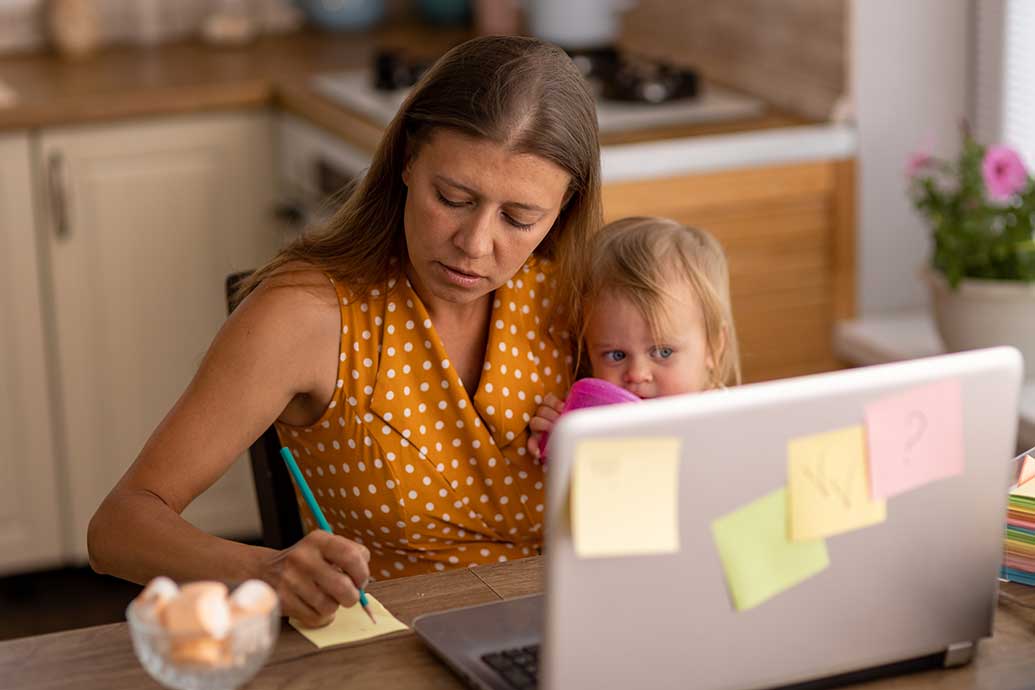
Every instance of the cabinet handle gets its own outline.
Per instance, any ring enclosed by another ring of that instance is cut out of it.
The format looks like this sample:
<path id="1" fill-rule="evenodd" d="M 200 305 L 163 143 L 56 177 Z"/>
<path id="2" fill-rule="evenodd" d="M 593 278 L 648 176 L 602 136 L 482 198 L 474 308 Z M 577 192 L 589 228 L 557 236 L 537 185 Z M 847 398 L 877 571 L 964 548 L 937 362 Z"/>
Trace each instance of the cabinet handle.
<path id="1" fill-rule="evenodd" d="M 65 163 L 63 155 L 59 152 L 52 152 L 49 157 L 47 166 L 50 203 L 56 237 L 60 240 L 68 239 L 70 231 L 67 204 L 65 173 Z"/>

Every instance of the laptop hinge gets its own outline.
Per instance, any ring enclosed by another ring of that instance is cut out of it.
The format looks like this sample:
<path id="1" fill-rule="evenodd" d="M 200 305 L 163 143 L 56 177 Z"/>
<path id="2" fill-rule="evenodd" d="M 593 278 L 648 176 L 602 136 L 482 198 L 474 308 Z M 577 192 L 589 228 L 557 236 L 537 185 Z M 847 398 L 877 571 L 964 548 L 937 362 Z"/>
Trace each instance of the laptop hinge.
<path id="1" fill-rule="evenodd" d="M 943 664 L 946 668 L 964 665 L 970 662 L 973 657 L 976 643 L 972 641 L 965 641 L 951 644 L 947 647 Z"/>

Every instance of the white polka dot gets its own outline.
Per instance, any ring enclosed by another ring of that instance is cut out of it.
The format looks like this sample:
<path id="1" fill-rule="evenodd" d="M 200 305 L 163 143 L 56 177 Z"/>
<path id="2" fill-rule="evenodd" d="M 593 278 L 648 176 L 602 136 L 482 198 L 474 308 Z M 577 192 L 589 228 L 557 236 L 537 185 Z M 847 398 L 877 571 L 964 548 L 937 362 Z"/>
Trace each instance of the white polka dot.
<path id="1" fill-rule="evenodd" d="M 411 474 L 414 472 L 414 468 L 412 464 L 406 464 L 404 468 L 406 472 Z"/>

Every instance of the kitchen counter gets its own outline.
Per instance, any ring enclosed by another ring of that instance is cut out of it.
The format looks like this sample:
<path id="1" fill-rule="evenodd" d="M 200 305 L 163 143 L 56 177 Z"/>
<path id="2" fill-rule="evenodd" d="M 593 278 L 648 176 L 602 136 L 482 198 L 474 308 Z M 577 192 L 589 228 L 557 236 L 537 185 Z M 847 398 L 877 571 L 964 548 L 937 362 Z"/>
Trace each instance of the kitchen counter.
<path id="1" fill-rule="evenodd" d="M 146 116 L 172 115 L 225 109 L 276 106 L 299 115 L 360 147 L 373 150 L 381 134 L 380 124 L 342 108 L 319 94 L 309 83 L 315 74 L 366 66 L 376 46 L 419 46 L 430 53 L 439 53 L 465 38 L 466 33 L 401 25 L 368 33 L 338 34 L 309 31 L 278 37 L 266 37 L 244 48 L 218 48 L 194 41 L 151 48 L 115 47 L 82 61 L 66 61 L 50 53 L 0 58 L 0 81 L 14 92 L 14 101 L 0 107 L 0 131 L 62 126 Z M 651 148 L 641 152 L 634 146 L 653 142 L 760 132 L 818 125 L 769 107 L 760 115 L 735 121 L 668 126 L 604 135 L 602 145 L 617 148 L 605 154 L 605 170 L 614 165 L 625 171 L 626 163 L 612 163 L 649 153 L 672 169 L 672 160 L 701 161 L 698 149 L 669 148 L 658 155 Z M 719 139 L 717 145 L 752 150 L 755 140 Z M 837 153 L 845 146 L 826 147 Z M 627 179 L 624 172 L 615 179 Z"/>

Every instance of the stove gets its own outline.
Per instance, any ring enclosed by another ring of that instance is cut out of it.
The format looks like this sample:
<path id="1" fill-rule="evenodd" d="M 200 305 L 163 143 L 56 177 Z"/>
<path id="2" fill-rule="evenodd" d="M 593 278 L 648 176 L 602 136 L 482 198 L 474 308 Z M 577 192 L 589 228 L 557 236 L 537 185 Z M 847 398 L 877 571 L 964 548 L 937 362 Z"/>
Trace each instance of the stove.
<path id="1" fill-rule="evenodd" d="M 589 81 L 597 98 L 598 123 L 602 134 L 649 129 L 665 126 L 699 124 L 751 118 L 763 114 L 765 103 L 757 98 L 700 80 L 695 72 L 656 62 L 626 58 L 612 49 L 605 49 L 572 53 L 572 59 Z M 374 58 L 373 71 L 360 69 L 317 75 L 312 82 L 315 89 L 324 96 L 382 126 L 387 125 L 399 108 L 410 87 L 430 63 L 426 61 L 405 60 L 392 53 L 380 52 Z"/>

